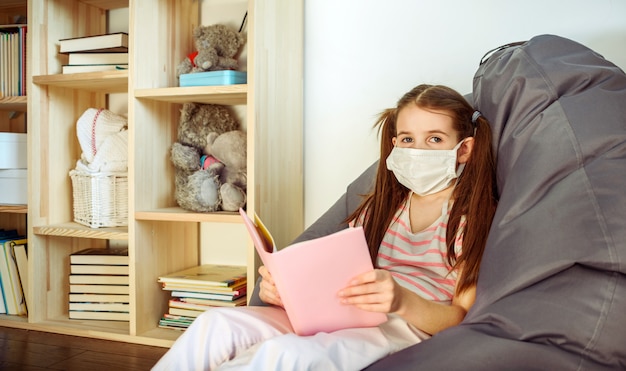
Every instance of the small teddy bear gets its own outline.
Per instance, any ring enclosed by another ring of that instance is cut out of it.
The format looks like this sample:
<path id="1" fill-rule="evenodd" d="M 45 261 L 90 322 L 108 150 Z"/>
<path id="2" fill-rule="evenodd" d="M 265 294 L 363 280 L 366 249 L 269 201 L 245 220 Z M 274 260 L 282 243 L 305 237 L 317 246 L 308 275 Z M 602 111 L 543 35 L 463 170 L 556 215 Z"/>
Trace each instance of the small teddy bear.
<path id="1" fill-rule="evenodd" d="M 171 159 L 176 171 L 175 176 L 175 198 L 179 206 L 185 209 L 198 212 L 235 211 L 246 204 L 246 138 L 234 116 L 226 106 L 206 104 L 185 103 L 182 108 L 178 132 L 178 141 L 173 144 L 171 150 Z"/>
<path id="2" fill-rule="evenodd" d="M 194 42 L 196 50 L 183 60 L 177 67 L 177 77 L 182 74 L 220 70 L 236 70 L 238 67 L 238 61 L 236 57 L 245 42 L 244 36 L 236 30 L 223 24 L 213 24 L 215 25 L 202 26 L 196 27 L 193 32 Z"/>

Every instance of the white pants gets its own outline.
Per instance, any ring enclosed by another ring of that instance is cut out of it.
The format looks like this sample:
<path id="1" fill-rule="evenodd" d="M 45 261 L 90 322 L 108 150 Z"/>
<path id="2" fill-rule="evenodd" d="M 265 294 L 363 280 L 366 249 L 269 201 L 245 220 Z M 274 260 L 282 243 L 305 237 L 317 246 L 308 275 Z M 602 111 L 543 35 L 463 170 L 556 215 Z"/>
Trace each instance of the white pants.
<path id="1" fill-rule="evenodd" d="M 390 315 L 388 321 L 377 327 L 340 330 L 332 333 L 321 333 L 311 336 L 299 336 L 294 334 L 284 310 L 276 307 L 239 307 L 235 308 L 214 308 L 200 315 L 180 337 L 154 367 L 153 371 L 196 370 L 359 370 L 384 357 L 430 337 L 413 327 L 397 316 Z"/>

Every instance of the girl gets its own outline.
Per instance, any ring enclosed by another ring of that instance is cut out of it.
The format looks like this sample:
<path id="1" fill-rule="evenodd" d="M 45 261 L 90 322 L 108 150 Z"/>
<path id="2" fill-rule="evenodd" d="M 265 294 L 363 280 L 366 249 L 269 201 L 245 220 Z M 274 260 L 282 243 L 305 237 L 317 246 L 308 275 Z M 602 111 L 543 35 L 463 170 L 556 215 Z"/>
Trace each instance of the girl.
<path id="1" fill-rule="evenodd" d="M 343 303 L 366 310 L 388 313 L 388 321 L 377 327 L 349 329 L 303 337 L 293 334 L 270 274 L 264 266 L 259 269 L 261 277 L 260 298 L 273 307 L 214 308 L 200 315 L 153 369 L 157 370 L 230 369 L 282 369 L 359 370 L 385 356 L 421 341 L 442 330 L 461 322 L 474 301 L 479 265 L 496 205 L 495 170 L 489 123 L 457 92 L 444 86 L 420 85 L 403 96 L 395 108 L 384 111 L 376 124 L 381 134 L 381 155 L 374 189 L 348 219 L 351 225 L 363 225 L 375 269 L 354 278 L 347 287 L 338 293 Z"/>

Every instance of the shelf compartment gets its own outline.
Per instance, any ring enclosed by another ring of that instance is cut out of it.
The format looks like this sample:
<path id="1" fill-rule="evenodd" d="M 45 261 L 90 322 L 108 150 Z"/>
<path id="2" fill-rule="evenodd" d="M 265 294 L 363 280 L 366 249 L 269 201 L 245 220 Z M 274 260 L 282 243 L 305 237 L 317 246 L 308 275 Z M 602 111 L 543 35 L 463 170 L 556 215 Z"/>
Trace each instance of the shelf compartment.
<path id="1" fill-rule="evenodd" d="M 182 103 L 191 102 L 209 104 L 236 105 L 242 105 L 247 103 L 247 98 L 248 84 L 233 84 L 235 85 L 213 86 L 183 87 L 140 89 L 133 90 L 136 98 L 148 99 L 173 103 Z"/>
<path id="2" fill-rule="evenodd" d="M 124 93 L 128 91 L 128 70 L 122 71 L 106 71 L 70 74 L 39 75 L 31 77 L 34 84 L 67 88 L 104 93 Z"/>
<path id="3" fill-rule="evenodd" d="M 58 224 L 33 227 L 33 232 L 37 235 L 41 235 L 67 237 L 73 237 L 95 239 L 105 239 L 128 240 L 128 227 L 91 228 L 72 222 Z"/>
<path id="4" fill-rule="evenodd" d="M 170 207 L 168 208 L 164 208 L 142 211 L 137 211 L 135 214 L 135 220 L 154 221 L 164 221 L 187 222 L 201 222 L 224 223 L 232 223 L 239 224 L 243 223 L 241 216 L 237 213 L 233 212 L 227 212 L 223 211 L 210 213 L 199 213 L 185 210 L 179 207 Z"/>

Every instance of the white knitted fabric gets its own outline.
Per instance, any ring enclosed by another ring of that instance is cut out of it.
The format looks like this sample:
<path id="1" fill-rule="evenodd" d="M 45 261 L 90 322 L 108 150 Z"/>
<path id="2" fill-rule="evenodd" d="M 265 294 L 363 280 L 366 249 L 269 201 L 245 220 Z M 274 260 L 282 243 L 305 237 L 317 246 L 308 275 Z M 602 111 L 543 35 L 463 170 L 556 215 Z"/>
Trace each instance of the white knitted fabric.
<path id="1" fill-rule="evenodd" d="M 128 130 L 123 130 L 106 137 L 103 141 L 92 161 L 88 162 L 83 158 L 77 162 L 76 169 L 89 173 L 106 172 L 127 172 L 128 158 Z"/>
<path id="2" fill-rule="evenodd" d="M 81 156 L 86 163 L 91 163 L 105 140 L 109 136 L 119 132 L 127 127 L 127 119 L 108 110 L 104 109 L 88 108 L 77 121 L 77 134 L 80 145 L 83 152 Z M 127 150 L 125 152 L 127 156 Z"/>

